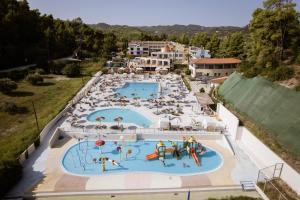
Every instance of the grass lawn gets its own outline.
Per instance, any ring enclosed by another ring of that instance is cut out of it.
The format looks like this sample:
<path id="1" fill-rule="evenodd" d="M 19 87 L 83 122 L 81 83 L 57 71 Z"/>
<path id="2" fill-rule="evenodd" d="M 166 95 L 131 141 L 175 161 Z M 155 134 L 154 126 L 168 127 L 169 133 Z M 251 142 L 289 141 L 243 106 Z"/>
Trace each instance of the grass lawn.
<path id="1" fill-rule="evenodd" d="M 0 160 L 14 159 L 36 139 L 39 133 L 37 131 L 33 109 L 32 102 L 34 102 L 40 128 L 40 130 L 64 108 L 68 102 L 82 86 L 85 83 L 91 78 L 91 76 L 87 76 L 76 78 L 67 78 L 63 76 L 47 75 L 42 85 L 38 86 L 33 86 L 24 81 L 18 82 L 18 89 L 10 94 L 6 95 L 0 93 L 1 102 L 7 101 L 10 102 L 14 102 L 18 107 L 22 107 L 26 112 L 12 115 L 1 111 L 0 116 Z M 88 63 L 83 63 L 81 66 L 84 74 L 93 74 L 100 69 L 100 65 Z"/>

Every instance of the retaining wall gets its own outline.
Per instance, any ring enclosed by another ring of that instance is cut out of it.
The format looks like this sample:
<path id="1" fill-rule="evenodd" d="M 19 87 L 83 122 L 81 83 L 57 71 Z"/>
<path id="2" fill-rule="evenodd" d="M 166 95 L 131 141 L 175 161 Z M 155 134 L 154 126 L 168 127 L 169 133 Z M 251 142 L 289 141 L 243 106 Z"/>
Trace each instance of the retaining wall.
<path id="1" fill-rule="evenodd" d="M 264 144 L 257 138 L 246 128 L 242 126 L 238 126 L 238 118 L 235 116 L 227 109 L 222 105 L 218 103 L 218 115 L 223 121 L 226 125 L 227 129 L 234 138 L 234 139 L 255 164 L 261 169 L 278 163 L 285 163 L 282 171 L 281 178 L 283 180 L 296 192 L 300 195 L 300 174 L 297 172 L 289 165 L 268 147 Z"/>

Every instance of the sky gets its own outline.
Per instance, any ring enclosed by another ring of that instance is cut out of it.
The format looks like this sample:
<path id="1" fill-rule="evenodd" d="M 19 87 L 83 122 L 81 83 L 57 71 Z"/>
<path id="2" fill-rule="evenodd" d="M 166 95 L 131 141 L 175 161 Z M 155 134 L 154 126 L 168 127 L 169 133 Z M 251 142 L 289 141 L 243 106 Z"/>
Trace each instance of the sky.
<path id="1" fill-rule="evenodd" d="M 101 22 L 113 25 L 117 24 L 120 25 L 145 26 L 183 24 L 181 25 L 195 24 L 205 26 L 244 26 L 248 24 L 251 18 L 252 13 L 256 8 L 261 7 L 263 0 L 28 0 L 31 9 L 39 9 L 42 14 L 52 14 L 55 18 L 66 19 L 73 19 L 79 16 L 85 23 L 92 24 L 99 23 Z M 297 4 L 297 10 L 300 11 L 300 0 L 294 0 Z"/>

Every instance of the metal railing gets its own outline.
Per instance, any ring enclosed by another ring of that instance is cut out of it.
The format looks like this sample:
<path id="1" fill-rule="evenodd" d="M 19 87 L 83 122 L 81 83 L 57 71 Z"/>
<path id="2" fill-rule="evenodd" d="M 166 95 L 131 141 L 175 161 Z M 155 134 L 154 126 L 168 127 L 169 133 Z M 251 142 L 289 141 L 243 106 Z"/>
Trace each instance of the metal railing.
<path id="1" fill-rule="evenodd" d="M 258 175 L 257 181 L 257 185 L 263 185 L 262 188 L 261 188 L 264 193 L 270 198 L 278 200 L 288 200 L 288 198 L 271 182 L 274 180 L 280 179 L 280 178 L 284 164 L 285 163 L 277 163 L 275 164 L 259 170 Z"/>
<path id="2" fill-rule="evenodd" d="M 192 134 L 221 134 L 221 131 L 217 130 L 210 130 L 212 131 L 204 130 L 164 130 L 156 128 L 137 128 L 132 130 L 128 129 L 118 130 L 112 129 L 106 128 L 108 129 L 85 128 L 73 127 L 69 127 L 65 130 L 63 131 L 68 132 L 78 132 L 88 134 L 159 134 Z"/>

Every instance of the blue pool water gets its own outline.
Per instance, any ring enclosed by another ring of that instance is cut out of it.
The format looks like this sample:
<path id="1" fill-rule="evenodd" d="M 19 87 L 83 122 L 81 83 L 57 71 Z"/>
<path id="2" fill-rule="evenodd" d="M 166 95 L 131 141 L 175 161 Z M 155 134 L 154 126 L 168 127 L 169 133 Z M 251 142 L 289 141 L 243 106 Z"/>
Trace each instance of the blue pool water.
<path id="1" fill-rule="evenodd" d="M 131 98 L 138 97 L 142 99 L 147 99 L 156 98 L 158 93 L 159 86 L 158 83 L 154 83 L 136 82 L 130 82 L 128 83 L 124 83 L 126 84 L 122 87 L 115 90 L 117 91 L 115 92 L 120 93 L 121 96 L 126 96 L 127 98 Z M 136 95 L 133 95 L 134 94 Z"/>
<path id="2" fill-rule="evenodd" d="M 159 159 L 152 160 L 146 160 L 145 156 L 154 152 L 157 142 L 151 141 L 140 141 L 135 142 L 125 142 L 125 147 L 123 151 L 127 153 L 129 149 L 133 152 L 126 157 L 125 153 L 121 154 L 121 162 L 120 159 L 120 154 L 117 150 L 117 146 L 122 144 L 120 143 L 116 144 L 113 142 L 106 142 L 106 144 L 99 148 L 95 146 L 95 141 L 84 141 L 69 148 L 62 159 L 62 165 L 65 170 L 73 174 L 82 175 L 98 175 L 115 173 L 126 172 L 156 172 L 174 174 L 181 174 L 183 175 L 199 173 L 203 173 L 217 169 L 218 167 L 222 165 L 223 160 L 220 154 L 211 149 L 206 146 L 207 152 L 200 157 L 201 166 L 197 166 L 194 160 L 184 153 L 181 155 L 179 160 L 173 158 L 172 154 L 166 154 L 165 163 L 165 167 Z M 102 173 L 102 166 L 98 160 L 101 157 L 107 157 L 111 160 L 114 160 L 118 162 L 120 166 L 114 165 L 109 161 L 106 161 L 106 171 Z M 170 142 L 164 141 L 167 148 L 171 146 Z M 97 163 L 92 159 L 97 158 Z M 183 143 L 178 142 L 178 146 Z"/>
<path id="3" fill-rule="evenodd" d="M 142 115 L 135 111 L 129 109 L 117 108 L 107 108 L 109 109 L 104 109 L 96 111 L 87 116 L 87 119 L 90 121 L 96 121 L 96 118 L 100 116 L 105 117 L 105 121 L 104 119 L 103 122 L 111 122 L 118 123 L 113 120 L 118 117 L 122 117 L 123 119 L 123 121 L 119 123 L 133 123 L 139 126 L 141 126 L 145 128 L 149 127 L 152 123 L 151 121 Z"/>

